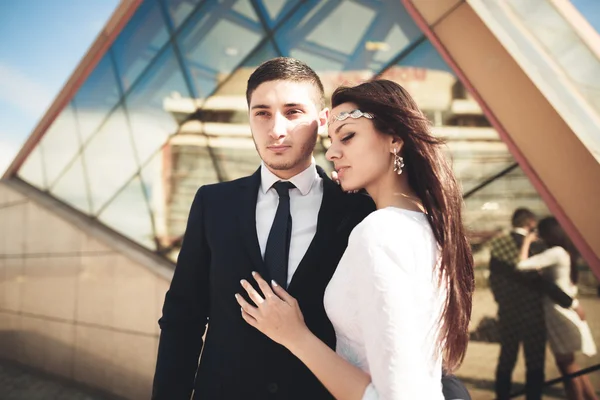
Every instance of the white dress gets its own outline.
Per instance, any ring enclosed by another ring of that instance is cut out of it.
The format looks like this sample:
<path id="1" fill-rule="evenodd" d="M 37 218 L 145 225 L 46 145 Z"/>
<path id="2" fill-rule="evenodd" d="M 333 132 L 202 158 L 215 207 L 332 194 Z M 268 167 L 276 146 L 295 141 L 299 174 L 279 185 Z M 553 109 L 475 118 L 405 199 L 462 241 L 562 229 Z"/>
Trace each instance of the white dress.
<path id="1" fill-rule="evenodd" d="M 441 352 L 436 349 L 439 317 L 443 309 L 447 289 L 441 289 L 435 268 L 440 253 L 426 216 L 421 213 L 391 207 L 375 211 L 354 228 L 349 238 L 348 246 L 325 292 L 324 303 L 326 311 L 335 329 L 337 341 L 337 353 L 370 375 L 372 381 L 363 396 L 363 400 L 443 399 L 441 382 L 442 360 Z"/>
<path id="2" fill-rule="evenodd" d="M 582 321 L 574 310 L 561 307 L 546 297 L 544 301 L 544 309 L 549 343 L 554 354 L 568 354 L 581 351 L 584 355 L 592 356 L 596 354 L 596 347 L 589 327 L 586 321 Z M 517 267 L 521 270 L 530 270 L 534 269 L 541 270 L 547 279 L 553 280 L 565 293 L 574 298 L 577 296 L 577 286 L 572 283 L 570 276 L 571 262 L 570 257 L 566 250 L 559 246 L 548 249 L 541 253 L 519 262 Z"/>

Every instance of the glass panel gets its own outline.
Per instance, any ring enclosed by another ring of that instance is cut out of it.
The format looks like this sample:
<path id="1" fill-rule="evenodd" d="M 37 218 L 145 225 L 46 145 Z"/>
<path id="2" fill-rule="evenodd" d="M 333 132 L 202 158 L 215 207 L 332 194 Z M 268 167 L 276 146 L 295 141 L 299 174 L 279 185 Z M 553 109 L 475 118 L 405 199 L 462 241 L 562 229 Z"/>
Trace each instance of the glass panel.
<path id="1" fill-rule="evenodd" d="M 210 151 L 205 137 L 198 136 L 193 127 L 189 127 L 186 131 L 190 133 L 175 136 L 170 141 L 169 147 L 164 150 L 163 169 L 164 184 L 165 190 L 164 203 L 165 223 L 163 235 L 163 240 L 168 243 L 173 244 L 177 242 L 184 233 L 190 207 L 197 189 L 205 184 L 218 182 L 218 178 Z M 149 178 L 145 177 L 146 183 Z"/>
<path id="2" fill-rule="evenodd" d="M 475 238 L 486 239 L 499 232 L 509 229 L 512 214 L 516 208 L 525 207 L 529 209 L 539 216 L 549 215 L 549 211 L 530 182 L 521 169 L 517 168 L 486 186 L 465 200 L 465 221 L 470 230 L 470 235 Z M 483 167 L 486 163 L 481 161 L 473 166 L 473 169 Z"/>
<path id="3" fill-rule="evenodd" d="M 270 41 L 266 39 L 248 58 L 243 65 L 238 67 L 231 75 L 221 81 L 219 86 L 213 95 L 212 95 L 200 106 L 207 111 L 201 114 L 202 121 L 208 122 L 227 122 L 233 122 L 245 124 L 247 127 L 248 119 L 248 109 L 245 94 L 246 94 L 247 82 L 250 76 L 257 66 L 265 61 L 279 56 Z M 220 116 L 210 114 L 209 110 L 222 110 Z M 231 112 L 232 115 L 224 116 L 225 109 Z"/>
<path id="4" fill-rule="evenodd" d="M 267 23 L 270 28 L 274 27 L 289 14 L 289 13 L 299 2 L 299 0 L 259 0 L 255 3 L 258 4 Z"/>
<path id="5" fill-rule="evenodd" d="M 77 157 L 67 170 L 58 180 L 50 190 L 52 194 L 88 215 L 91 211 L 83 165 L 81 157 Z"/>
<path id="6" fill-rule="evenodd" d="M 255 22 L 260 22 L 260 21 L 252 5 L 249 1 L 245 0 L 239 0 L 234 3 L 232 8 L 233 10 Z"/>
<path id="7" fill-rule="evenodd" d="M 139 160 L 142 164 L 164 144 L 168 136 L 175 133 L 178 128 L 178 122 L 187 116 L 186 111 L 182 112 L 181 107 L 194 106 L 177 61 L 171 48 L 168 48 L 137 83 L 126 99 L 126 103 L 135 145 Z"/>
<path id="8" fill-rule="evenodd" d="M 47 188 L 42 159 L 42 151 L 39 143 L 38 146 L 31 152 L 18 171 L 18 176 L 25 181 L 34 186 L 43 190 Z"/>
<path id="9" fill-rule="evenodd" d="M 154 239 L 151 217 L 139 177 L 135 176 L 127 185 L 107 206 L 98 217 L 99 220 L 118 232 L 143 245 L 153 250 L 156 250 L 156 245 Z"/>
<path id="10" fill-rule="evenodd" d="M 372 69 L 379 70 L 402 50 L 423 35 L 400 2 L 371 2 L 329 1 L 319 3 L 313 8 L 304 8 L 295 13 L 276 32 L 275 39 L 283 54 L 298 58 L 307 63 L 320 73 L 344 70 L 357 71 Z"/>
<path id="11" fill-rule="evenodd" d="M 213 90 L 257 45 L 265 34 L 260 23 L 251 20 L 230 8 L 232 1 L 224 1 L 223 3 L 209 2 L 199 8 L 178 37 L 178 42 L 185 58 L 186 66 L 190 71 L 194 81 L 196 91 L 199 97 L 207 97 Z M 251 10 L 249 0 L 238 0 L 248 3 L 244 10 Z"/>
<path id="12" fill-rule="evenodd" d="M 98 64 L 77 93 L 74 100 L 82 143 L 84 143 L 98 128 L 111 110 L 117 103 L 120 97 L 119 89 L 116 75 L 110 57 L 110 53 L 107 53 Z"/>
<path id="13" fill-rule="evenodd" d="M 55 120 L 46 132 L 41 141 L 44 151 L 44 161 L 47 181 L 51 187 L 54 182 L 70 161 L 74 159 L 78 153 L 80 147 L 75 116 L 71 105 L 68 105 Z"/>
<path id="14" fill-rule="evenodd" d="M 165 145 L 142 167 L 140 175 L 143 189 L 148 200 L 150 211 L 154 222 L 156 237 L 161 249 L 168 248 L 171 243 L 171 239 L 177 239 L 168 237 L 168 225 L 166 219 L 166 203 L 173 193 L 166 193 L 170 186 L 169 177 L 170 173 L 171 157 L 170 145 Z"/>
<path id="15" fill-rule="evenodd" d="M 217 159 L 218 164 L 227 180 L 231 180 L 250 175 L 256 171 L 261 161 L 258 155 L 253 141 L 250 136 L 245 138 L 211 138 L 209 143 Z"/>
<path id="16" fill-rule="evenodd" d="M 118 107 L 109 117 L 107 121 L 90 141 L 84 151 L 84 157 L 87 168 L 93 213 L 96 213 L 134 174 L 138 168 L 126 119 L 122 107 Z"/>
<path id="17" fill-rule="evenodd" d="M 120 77 L 125 91 L 129 89 L 137 78 L 161 49 L 168 39 L 168 34 L 159 5 L 157 0 L 146 0 L 141 5 L 125 28 L 119 35 L 112 47 Z"/>
<path id="18" fill-rule="evenodd" d="M 190 14 L 194 10 L 196 6 L 202 2 L 202 0 L 164 0 L 167 4 L 168 10 L 172 20 L 175 28 L 179 27 L 182 23 Z"/>

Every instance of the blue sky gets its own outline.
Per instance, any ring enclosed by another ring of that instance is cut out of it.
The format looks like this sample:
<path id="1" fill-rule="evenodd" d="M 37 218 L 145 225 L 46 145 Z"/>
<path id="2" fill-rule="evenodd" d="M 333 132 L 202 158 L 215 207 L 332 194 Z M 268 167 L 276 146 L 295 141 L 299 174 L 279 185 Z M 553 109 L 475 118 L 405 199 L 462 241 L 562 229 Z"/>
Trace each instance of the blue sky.
<path id="1" fill-rule="evenodd" d="M 2 174 L 82 58 L 118 4 L 118 0 L 16 0 L 12 1 L 0 1 L 0 91 L 0 175 Z"/>
<path id="2" fill-rule="evenodd" d="M 600 0 L 571 0 L 572 4 L 578 9 L 580 13 L 584 15 L 597 32 L 600 32 Z"/>

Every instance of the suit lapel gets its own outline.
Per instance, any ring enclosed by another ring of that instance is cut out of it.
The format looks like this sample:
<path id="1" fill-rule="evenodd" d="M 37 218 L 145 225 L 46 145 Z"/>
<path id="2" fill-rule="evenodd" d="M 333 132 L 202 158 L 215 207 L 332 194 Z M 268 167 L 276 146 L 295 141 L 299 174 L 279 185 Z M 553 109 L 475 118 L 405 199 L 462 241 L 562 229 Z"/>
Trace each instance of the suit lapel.
<path id="1" fill-rule="evenodd" d="M 317 166 L 317 170 L 323 181 L 323 198 L 318 217 L 316 233 L 298 267 L 292 278 L 288 290 L 292 293 L 295 287 L 302 284 L 306 279 L 310 279 L 310 275 L 314 269 L 318 268 L 317 261 L 319 257 L 323 257 L 328 248 L 329 242 L 328 238 L 335 234 L 337 229 L 340 224 L 345 213 L 342 196 L 344 195 L 340 188 L 328 177 L 321 167 Z"/>
<path id="2" fill-rule="evenodd" d="M 265 276 L 265 266 L 260 251 L 260 246 L 258 240 L 256 228 L 256 206 L 260 181 L 260 167 L 255 173 L 244 180 L 240 181 L 240 195 L 239 197 L 240 205 L 238 209 L 238 225 L 242 243 L 252 263 L 252 270 L 256 270 Z"/>

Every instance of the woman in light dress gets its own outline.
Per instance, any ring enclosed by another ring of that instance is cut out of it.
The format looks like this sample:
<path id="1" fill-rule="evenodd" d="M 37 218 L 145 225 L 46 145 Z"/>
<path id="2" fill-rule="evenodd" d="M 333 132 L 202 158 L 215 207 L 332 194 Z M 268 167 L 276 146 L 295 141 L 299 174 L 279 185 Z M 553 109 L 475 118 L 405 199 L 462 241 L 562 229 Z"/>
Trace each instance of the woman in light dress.
<path id="1" fill-rule="evenodd" d="M 443 400 L 441 380 L 442 370 L 451 373 L 463 361 L 468 341 L 468 331 L 474 286 L 473 260 L 461 218 L 462 197 L 450 165 L 443 154 L 440 140 L 431 134 L 428 122 L 411 97 L 400 85 L 388 80 L 375 80 L 350 88 L 338 88 L 333 95 L 329 132 L 331 144 L 326 157 L 334 163 L 339 182 L 345 192 L 365 189 L 378 208 L 351 232 L 347 248 L 325 292 L 324 307 L 336 331 L 337 345 L 335 352 L 313 335 L 306 326 L 296 300 L 275 282 L 267 283 L 257 274 L 253 274 L 262 295 L 247 281 L 241 282 L 254 305 L 237 296 L 245 321 L 288 349 L 308 367 L 336 399 L 374 399 L 389 400 L 418 399 Z"/>
<path id="2" fill-rule="evenodd" d="M 580 352 L 588 356 L 596 355 L 596 347 L 581 306 L 576 298 L 577 294 L 577 268 L 574 262 L 575 249 L 569 238 L 553 216 L 540 220 L 538 227 L 539 235 L 548 247 L 546 251 L 528 258 L 530 244 L 537 239 L 537 235 L 533 233 L 527 236 L 523 243 L 520 254 L 520 260 L 517 266 L 519 270 L 538 270 L 547 278 L 554 281 L 562 290 L 574 299 L 574 305 L 569 309 L 563 308 L 546 298 L 544 302 L 545 318 L 550 346 L 560 372 L 564 375 L 576 372 L 580 369 L 575 362 L 575 353 Z M 569 400 L 598 400 L 588 376 L 584 375 L 565 382 L 565 389 Z"/>

